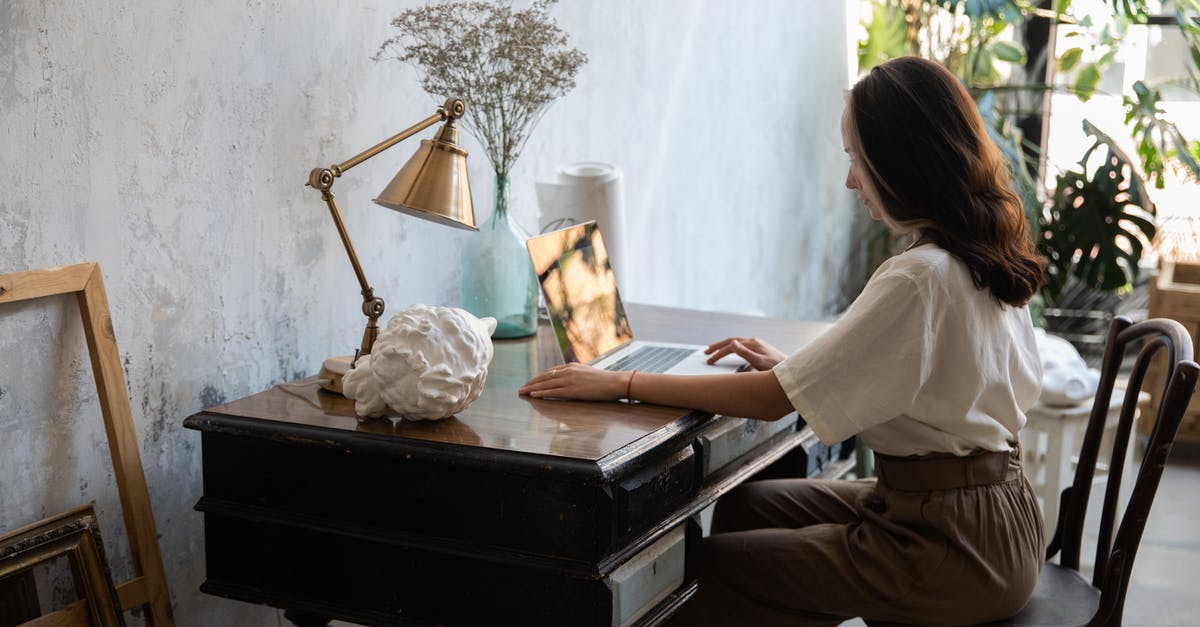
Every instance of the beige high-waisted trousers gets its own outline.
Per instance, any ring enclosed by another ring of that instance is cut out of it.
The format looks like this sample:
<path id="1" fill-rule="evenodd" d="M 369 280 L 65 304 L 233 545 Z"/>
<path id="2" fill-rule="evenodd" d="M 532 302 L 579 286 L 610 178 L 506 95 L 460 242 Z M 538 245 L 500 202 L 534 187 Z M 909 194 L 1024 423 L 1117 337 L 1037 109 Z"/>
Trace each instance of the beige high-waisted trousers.
<path id="1" fill-rule="evenodd" d="M 698 555 L 699 589 L 670 625 L 836 625 L 848 618 L 921 625 L 970 625 L 1010 617 L 1021 609 L 1033 591 L 1044 558 L 1042 521 L 1035 495 L 1021 468 L 1018 448 L 1010 453 L 979 453 L 965 457 L 943 455 L 903 458 L 876 455 L 878 478 L 858 481 L 787 479 L 745 483 L 719 500 L 710 536 L 703 539 Z"/>

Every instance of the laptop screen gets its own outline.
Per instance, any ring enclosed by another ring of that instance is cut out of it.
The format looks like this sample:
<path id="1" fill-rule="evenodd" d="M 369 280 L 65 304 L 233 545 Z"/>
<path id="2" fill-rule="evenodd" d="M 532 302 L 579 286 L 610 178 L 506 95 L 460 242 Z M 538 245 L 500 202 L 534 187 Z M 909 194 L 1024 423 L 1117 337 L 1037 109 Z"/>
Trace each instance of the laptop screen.
<path id="1" fill-rule="evenodd" d="M 586 363 L 623 345 L 633 338 L 619 295 L 614 274 L 599 230 L 595 222 L 587 222 L 530 238 L 527 242 L 529 253 L 543 292 L 551 321 L 566 360 Z"/>

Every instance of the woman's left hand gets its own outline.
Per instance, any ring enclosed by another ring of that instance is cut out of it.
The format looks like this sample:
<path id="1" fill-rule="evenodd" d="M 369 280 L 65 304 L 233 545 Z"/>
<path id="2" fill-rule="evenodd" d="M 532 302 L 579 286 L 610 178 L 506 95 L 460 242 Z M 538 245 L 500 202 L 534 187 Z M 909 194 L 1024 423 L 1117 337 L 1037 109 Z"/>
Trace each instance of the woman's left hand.
<path id="1" fill-rule="evenodd" d="M 570 363 L 551 368 L 532 378 L 517 391 L 522 395 L 526 395 L 536 398 L 550 398 L 605 401 L 624 398 L 627 373 L 603 370 L 578 363 Z"/>
<path id="2" fill-rule="evenodd" d="M 730 354 L 735 354 L 743 358 L 756 370 L 769 370 L 788 357 L 785 353 L 759 338 L 731 337 L 709 345 L 705 350 L 705 354 L 710 355 L 707 361 L 709 365 Z"/>

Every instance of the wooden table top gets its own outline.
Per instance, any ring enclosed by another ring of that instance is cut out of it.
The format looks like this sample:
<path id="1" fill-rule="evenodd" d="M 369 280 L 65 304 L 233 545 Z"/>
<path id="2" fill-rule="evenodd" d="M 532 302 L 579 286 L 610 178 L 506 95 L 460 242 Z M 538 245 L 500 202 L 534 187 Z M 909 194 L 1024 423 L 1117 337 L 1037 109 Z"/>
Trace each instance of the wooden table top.
<path id="1" fill-rule="evenodd" d="M 222 416 L 255 419 L 362 434 L 589 460 L 600 460 L 648 435 L 673 426 L 681 418 L 695 413 L 684 409 L 636 403 L 537 400 L 518 395 L 516 389 L 540 370 L 562 362 L 549 327 L 543 326 L 543 331 L 528 339 L 495 341 L 495 354 L 482 396 L 465 411 L 453 417 L 437 421 L 412 421 L 399 418 L 357 419 L 352 401 L 320 389 L 313 378 L 281 386 L 206 410 L 199 415 L 209 422 L 218 422 Z M 729 336 L 758 336 L 787 352 L 800 348 L 831 325 L 824 322 L 789 321 L 643 305 L 627 304 L 627 313 L 637 338 L 659 341 L 706 344 Z"/>

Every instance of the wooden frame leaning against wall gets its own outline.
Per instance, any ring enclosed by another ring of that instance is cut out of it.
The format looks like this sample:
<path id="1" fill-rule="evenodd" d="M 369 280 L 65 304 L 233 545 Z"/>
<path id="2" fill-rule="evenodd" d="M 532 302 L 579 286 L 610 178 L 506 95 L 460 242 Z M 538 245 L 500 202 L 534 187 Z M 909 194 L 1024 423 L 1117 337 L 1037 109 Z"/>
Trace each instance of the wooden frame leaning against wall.
<path id="1" fill-rule="evenodd" d="M 29 525 L 0 536 L 0 580 L 10 577 L 31 576 L 35 568 L 62 557 L 68 558 L 75 585 L 75 591 L 81 598 L 61 609 L 41 616 L 21 624 L 33 627 L 126 627 L 123 618 L 104 555 L 95 514 L 91 505 L 85 505 Z"/>
<path id="2" fill-rule="evenodd" d="M 121 363 L 99 265 L 95 262 L 0 275 L 0 305 L 61 295 L 73 295 L 77 298 L 103 418 L 133 564 L 134 578 L 117 584 L 116 589 L 121 611 L 143 608 L 148 627 L 172 627 L 174 623 L 159 545 Z"/>

